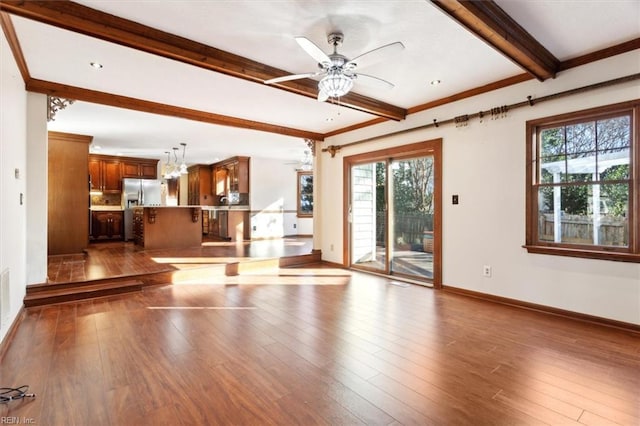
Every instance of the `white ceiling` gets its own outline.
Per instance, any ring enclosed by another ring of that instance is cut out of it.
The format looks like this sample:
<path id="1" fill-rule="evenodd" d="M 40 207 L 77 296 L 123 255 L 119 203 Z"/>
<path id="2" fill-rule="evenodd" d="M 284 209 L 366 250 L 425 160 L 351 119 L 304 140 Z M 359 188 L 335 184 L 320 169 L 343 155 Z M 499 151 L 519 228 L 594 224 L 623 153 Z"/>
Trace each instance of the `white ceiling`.
<path id="1" fill-rule="evenodd" d="M 474 36 L 428 1 L 409 0 L 395 1 L 256 0 L 248 1 L 198 0 L 135 2 L 82 0 L 78 3 L 294 73 L 310 72 L 316 69 L 316 63 L 295 43 L 294 36 L 306 36 L 328 53 L 327 34 L 338 29 L 346 38 L 338 51 L 349 58 L 388 43 L 401 41 L 405 47 L 404 51 L 362 71 L 394 82 L 395 88 L 384 91 L 356 82 L 353 91 L 403 108 L 409 108 L 522 73 L 521 68 Z M 265 85 L 235 78 L 19 17 L 13 15 L 12 20 L 31 75 L 37 79 L 203 111 L 320 133 L 325 133 L 370 120 L 375 116 L 290 93 Z M 222 126 L 80 102 L 76 102 L 56 115 L 55 121 L 49 123 L 50 130 L 91 135 L 104 153 L 159 158 L 167 158 L 163 153 L 182 142 L 187 142 L 187 163 L 208 163 L 234 155 L 243 155 L 291 160 L 300 159 L 306 146 L 301 138 Z M 550 1 L 496 0 L 502 8 L 561 61 L 640 37 L 640 1 Z M 101 62 L 105 67 L 99 71 L 88 66 L 91 61 Z M 443 82 L 437 87 L 428 83 L 435 78 Z"/>

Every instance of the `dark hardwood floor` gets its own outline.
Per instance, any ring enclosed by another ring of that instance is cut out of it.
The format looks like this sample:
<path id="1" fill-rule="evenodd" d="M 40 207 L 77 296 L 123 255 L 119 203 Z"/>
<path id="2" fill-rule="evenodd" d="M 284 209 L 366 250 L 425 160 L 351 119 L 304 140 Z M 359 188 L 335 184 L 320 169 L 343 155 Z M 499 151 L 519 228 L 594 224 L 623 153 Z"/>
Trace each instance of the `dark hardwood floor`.
<path id="1" fill-rule="evenodd" d="M 266 425 L 358 424 L 513 425 L 543 424 L 640 425 L 640 336 L 633 333 L 487 302 L 415 285 L 397 285 L 384 278 L 327 267 L 286 269 L 277 274 L 246 274 L 219 285 L 170 285 L 145 288 L 142 292 L 90 301 L 28 309 L 0 366 L 0 386 L 28 385 L 38 397 L 0 405 L 0 418 L 14 417 L 41 425 Z"/>
<path id="2" fill-rule="evenodd" d="M 276 258 L 311 253 L 314 241 L 309 237 L 294 237 L 278 239 L 237 242 L 218 241 L 206 239 L 200 247 L 175 249 L 144 250 L 130 242 L 99 242 L 90 244 L 84 254 L 49 256 L 47 270 L 49 284 L 85 281 L 125 276 L 173 271 L 179 269 L 197 268 L 204 265 L 223 264 L 248 258 L 259 259 Z"/>

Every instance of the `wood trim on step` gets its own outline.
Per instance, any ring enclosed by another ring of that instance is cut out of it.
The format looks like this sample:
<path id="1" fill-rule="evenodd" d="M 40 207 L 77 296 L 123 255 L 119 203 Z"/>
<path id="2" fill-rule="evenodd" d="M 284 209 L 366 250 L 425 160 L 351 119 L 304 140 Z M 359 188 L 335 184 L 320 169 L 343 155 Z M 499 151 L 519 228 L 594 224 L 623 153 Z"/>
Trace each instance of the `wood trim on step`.
<path id="1" fill-rule="evenodd" d="M 614 328 L 636 333 L 640 333 L 640 325 L 581 313 L 552 307 L 504 297 L 489 294 L 450 286 L 443 286 L 441 289 L 447 292 L 491 302 L 544 313 L 607 327 Z"/>

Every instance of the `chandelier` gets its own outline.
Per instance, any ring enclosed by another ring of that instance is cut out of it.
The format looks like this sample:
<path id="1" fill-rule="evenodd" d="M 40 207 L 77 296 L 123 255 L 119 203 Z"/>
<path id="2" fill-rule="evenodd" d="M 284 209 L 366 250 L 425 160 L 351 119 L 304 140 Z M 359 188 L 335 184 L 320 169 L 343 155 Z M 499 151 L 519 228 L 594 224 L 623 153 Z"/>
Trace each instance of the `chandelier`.
<path id="1" fill-rule="evenodd" d="M 167 160 L 164 165 L 163 178 L 166 179 L 172 179 L 177 178 L 184 174 L 187 174 L 188 172 L 185 160 L 186 143 L 181 143 L 183 150 L 182 158 L 182 162 L 179 166 L 178 163 L 177 151 L 180 149 L 176 147 L 172 147 L 174 159 L 172 163 L 171 158 L 171 152 L 167 151 L 164 153 L 167 154 Z"/>
<path id="2" fill-rule="evenodd" d="M 310 150 L 305 150 L 303 159 L 301 161 L 299 169 L 301 171 L 309 171 L 313 170 L 313 159 Z"/>
<path id="3" fill-rule="evenodd" d="M 355 76 L 349 76 L 344 74 L 341 69 L 334 67 L 329 70 L 326 76 L 321 79 L 318 84 L 319 91 L 329 97 L 336 98 L 343 96 L 351 90 L 353 86 Z"/>

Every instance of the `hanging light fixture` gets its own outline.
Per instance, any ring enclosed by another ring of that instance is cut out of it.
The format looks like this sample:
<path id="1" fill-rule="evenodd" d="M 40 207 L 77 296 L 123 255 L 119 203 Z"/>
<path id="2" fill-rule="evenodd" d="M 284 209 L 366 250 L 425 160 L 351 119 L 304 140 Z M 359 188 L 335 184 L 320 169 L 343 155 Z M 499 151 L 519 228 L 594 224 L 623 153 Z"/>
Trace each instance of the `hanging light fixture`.
<path id="1" fill-rule="evenodd" d="M 175 147 L 173 147 L 174 161 L 173 167 L 171 172 L 171 176 L 172 178 L 176 178 L 180 177 L 181 173 L 180 172 L 180 168 L 178 167 L 177 160 L 178 162 L 177 152 L 179 148 Z"/>
<path id="2" fill-rule="evenodd" d="M 302 171 L 311 171 L 313 168 L 313 161 L 312 157 L 311 152 L 310 150 L 305 150 L 304 152 L 304 156 L 301 162 L 299 169 Z"/>
<path id="3" fill-rule="evenodd" d="M 167 160 L 164 166 L 163 174 L 162 174 L 164 179 L 171 179 L 172 177 L 172 167 L 170 163 L 170 154 L 171 154 L 168 150 L 164 153 L 167 154 Z"/>
<path id="4" fill-rule="evenodd" d="M 319 81 L 318 86 L 320 91 L 329 97 L 334 98 L 340 97 L 348 93 L 353 87 L 355 76 L 349 76 L 344 74 L 341 69 L 334 67 L 329 70 L 327 75 Z"/>
<path id="5" fill-rule="evenodd" d="M 182 158 L 182 162 L 179 170 L 180 174 L 188 174 L 187 166 L 186 165 L 185 161 L 186 143 L 180 143 L 180 146 L 181 144 L 183 149 Z"/>

